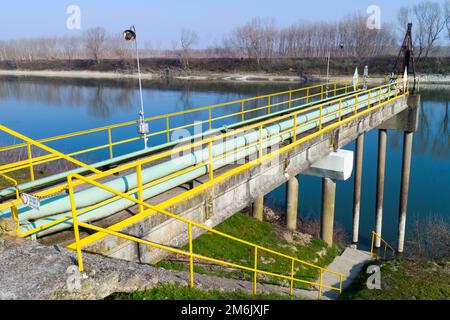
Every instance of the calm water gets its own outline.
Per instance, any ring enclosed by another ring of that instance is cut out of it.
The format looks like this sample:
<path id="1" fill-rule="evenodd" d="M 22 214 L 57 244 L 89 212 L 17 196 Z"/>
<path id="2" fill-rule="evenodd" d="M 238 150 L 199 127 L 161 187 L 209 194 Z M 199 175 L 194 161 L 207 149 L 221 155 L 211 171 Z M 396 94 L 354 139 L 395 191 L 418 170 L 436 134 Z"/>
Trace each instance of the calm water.
<path id="1" fill-rule="evenodd" d="M 3 78 L 0 82 L 0 123 L 34 138 L 40 138 L 137 119 L 138 97 L 134 82 L 71 80 L 58 80 Z M 408 213 L 408 221 L 413 217 L 425 218 L 430 215 L 437 215 L 449 219 L 450 197 L 450 145 L 449 114 L 450 86 L 422 90 L 422 105 L 419 130 L 414 136 L 412 167 Z M 283 84 L 183 83 L 150 82 L 145 84 L 144 96 L 147 116 L 162 114 L 288 89 L 296 85 Z M 402 146 L 402 134 L 390 131 L 388 135 L 388 144 L 383 229 L 383 235 L 395 244 L 396 234 Z M 361 219 L 361 241 L 366 244 L 374 224 L 377 144 L 377 133 L 374 129 L 365 138 Z M 299 215 L 303 217 L 316 217 L 320 215 L 321 197 L 321 179 L 312 177 L 300 176 L 300 192 Z M 337 183 L 336 221 L 350 232 L 352 223 L 353 177 L 347 181 Z M 54 143 L 50 145 L 66 153 L 82 147 L 93 146 L 98 138 L 105 139 L 104 133 L 100 136 L 91 135 L 90 139 L 73 139 L 68 143 Z M 279 206 L 284 206 L 284 186 L 267 195 L 267 201 Z M 174 125 L 204 118 L 205 114 L 195 114 L 174 119 Z M 131 136 L 136 131 L 134 126 L 114 132 L 115 139 Z M 137 143 L 115 149 L 116 156 L 140 148 Z M 0 144 L 15 142 L 3 134 L 0 138 Z M 105 157 L 104 152 L 89 156 L 91 161 Z M 150 142 L 156 144 L 162 142 L 162 136 Z M 354 150 L 353 143 L 344 148 Z M 154 124 L 163 128 L 164 123 Z"/>

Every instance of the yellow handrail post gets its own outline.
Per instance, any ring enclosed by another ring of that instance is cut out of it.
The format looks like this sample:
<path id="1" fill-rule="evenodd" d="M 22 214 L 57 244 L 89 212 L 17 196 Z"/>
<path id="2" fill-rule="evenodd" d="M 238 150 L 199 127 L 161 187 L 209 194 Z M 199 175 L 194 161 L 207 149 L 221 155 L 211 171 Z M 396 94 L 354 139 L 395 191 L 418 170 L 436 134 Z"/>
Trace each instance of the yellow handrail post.
<path id="1" fill-rule="evenodd" d="M 263 136 L 262 138 L 263 134 L 262 133 L 263 127 L 261 124 L 259 127 L 259 145 L 258 150 L 259 150 L 258 155 L 259 161 L 263 156 Z"/>
<path id="2" fill-rule="evenodd" d="M 293 142 L 295 143 L 297 140 L 297 114 L 294 114 L 293 117 Z"/>
<path id="3" fill-rule="evenodd" d="M 323 274 L 323 270 L 321 269 L 320 269 L 320 280 L 318 294 L 318 300 L 322 299 L 321 298 L 322 292 Z"/>
<path id="4" fill-rule="evenodd" d="M 79 272 L 83 272 L 84 269 L 83 262 L 81 247 L 80 242 L 79 227 L 78 222 L 77 213 L 74 195 L 73 184 L 72 176 L 70 175 L 68 178 L 69 196 L 71 207 L 72 215 L 72 219 L 74 230 L 75 241 L 78 261 Z"/>
<path id="5" fill-rule="evenodd" d="M 169 144 L 170 141 L 170 122 L 169 115 L 166 115 L 166 139 Z"/>
<path id="6" fill-rule="evenodd" d="M 290 293 L 291 297 L 293 295 L 294 285 L 294 273 L 295 269 L 294 268 L 295 264 L 295 260 L 293 259 L 292 258 L 291 269 L 291 274 L 290 289 Z"/>
<path id="7" fill-rule="evenodd" d="M 139 201 L 143 201 L 143 191 L 142 172 L 142 164 L 140 163 L 138 163 L 136 167 L 137 182 L 138 190 L 138 197 Z M 140 203 L 138 206 L 138 210 L 140 214 L 141 213 L 143 212 L 143 207 Z"/>
<path id="8" fill-rule="evenodd" d="M 211 131 L 212 127 L 212 108 L 210 107 L 208 108 L 209 114 L 209 128 Z"/>
<path id="9" fill-rule="evenodd" d="M 254 267 L 253 284 L 253 294 L 256 295 L 257 291 L 257 282 L 258 264 L 258 248 L 256 247 L 254 247 Z"/>
<path id="10" fill-rule="evenodd" d="M 271 114 L 271 97 L 269 94 L 268 99 L 268 114 Z"/>
<path id="11" fill-rule="evenodd" d="M 337 92 L 337 82 L 335 82 L 334 85 L 334 96 L 336 96 Z"/>
<path id="12" fill-rule="evenodd" d="M 371 247 L 371 249 L 370 254 L 373 259 L 373 257 L 374 249 L 373 251 L 374 245 L 374 240 L 375 234 L 376 233 L 372 232 Z"/>
<path id="13" fill-rule="evenodd" d="M 112 135 L 111 128 L 108 128 L 108 139 L 109 149 L 110 157 L 112 160 L 113 156 L 113 150 L 112 139 Z"/>
<path id="14" fill-rule="evenodd" d="M 339 292 L 342 293 L 343 283 L 343 278 L 342 273 L 340 276 L 339 274 L 340 283 Z"/>
<path id="15" fill-rule="evenodd" d="M 289 91 L 289 96 L 288 100 L 289 98 L 289 103 L 288 108 L 291 109 L 292 107 L 292 91 Z"/>
<path id="16" fill-rule="evenodd" d="M 339 102 L 339 121 L 343 120 L 342 119 L 342 99 L 340 99 Z"/>
<path id="17" fill-rule="evenodd" d="M 310 89 L 308 86 L 306 94 L 306 104 L 308 104 L 310 100 Z"/>
<path id="18" fill-rule="evenodd" d="M 211 139 L 208 144 L 208 152 L 209 156 L 208 157 L 209 177 L 210 181 L 214 179 L 213 166 L 213 143 Z"/>
<path id="19" fill-rule="evenodd" d="M 245 102 L 244 99 L 241 103 L 241 121 L 245 121 Z"/>
<path id="20" fill-rule="evenodd" d="M 21 231 L 20 226 L 20 222 L 18 213 L 18 209 L 16 205 L 14 205 L 11 209 L 11 213 L 12 217 L 16 224 L 16 231 L 17 235 L 20 235 Z"/>
<path id="21" fill-rule="evenodd" d="M 359 103 L 359 94 L 356 94 L 355 99 L 355 104 L 354 113 L 356 116 L 357 112 Z"/>
<path id="22" fill-rule="evenodd" d="M 31 181 L 35 181 L 35 176 L 33 162 L 32 152 L 31 143 L 27 143 L 27 149 L 28 159 L 30 164 L 29 168 L 30 172 L 30 177 Z"/>
<path id="23" fill-rule="evenodd" d="M 322 130 L 322 121 L 323 123 L 322 119 L 323 111 L 323 106 L 321 103 L 319 110 L 319 130 Z"/>
<path id="24" fill-rule="evenodd" d="M 194 288 L 194 266 L 193 247 L 192 227 L 192 223 L 189 223 L 188 226 L 189 253 L 190 267 L 189 265 L 190 275 L 190 288 Z"/>

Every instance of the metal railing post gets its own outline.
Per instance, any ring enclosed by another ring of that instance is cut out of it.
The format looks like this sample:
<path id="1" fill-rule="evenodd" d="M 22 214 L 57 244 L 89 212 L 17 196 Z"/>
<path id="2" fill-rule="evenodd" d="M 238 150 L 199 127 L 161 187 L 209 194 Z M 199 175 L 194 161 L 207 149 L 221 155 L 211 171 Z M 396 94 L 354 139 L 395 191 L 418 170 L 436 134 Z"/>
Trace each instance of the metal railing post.
<path id="1" fill-rule="evenodd" d="M 310 100 L 310 89 L 308 86 L 306 93 L 306 104 L 308 104 Z"/>
<path id="2" fill-rule="evenodd" d="M 342 99 L 340 99 L 339 102 L 339 121 L 343 120 L 342 119 Z"/>
<path id="3" fill-rule="evenodd" d="M 374 247 L 374 239 L 375 235 L 373 231 L 372 233 L 371 245 L 371 249 L 370 254 L 373 259 Z"/>
<path id="4" fill-rule="evenodd" d="M 293 142 L 296 142 L 297 140 L 297 114 L 294 114 L 293 117 Z"/>
<path id="5" fill-rule="evenodd" d="M 194 288 L 194 265 L 193 248 L 193 244 L 192 227 L 192 223 L 189 223 L 188 226 L 188 230 L 189 250 L 189 260 L 190 284 L 190 288 Z"/>
<path id="6" fill-rule="evenodd" d="M 263 136 L 262 138 L 263 134 L 262 133 L 263 127 L 261 124 L 259 127 L 259 146 L 258 150 L 259 149 L 258 155 L 259 161 L 263 156 Z"/>
<path id="7" fill-rule="evenodd" d="M 70 175 L 68 178 L 68 180 L 69 196 L 72 214 L 72 219 L 74 230 L 76 249 L 78 261 L 79 273 L 83 272 L 84 268 L 81 248 L 80 239 L 79 228 L 77 214 L 76 206 L 75 202 L 73 186 L 73 179 Z"/>
<path id="8" fill-rule="evenodd" d="M 166 139 L 169 144 L 170 141 L 170 124 L 169 115 L 167 115 L 166 118 Z"/>
<path id="9" fill-rule="evenodd" d="M 211 131 L 212 127 L 212 108 L 210 107 L 208 108 L 209 114 L 209 128 Z"/>
<path id="10" fill-rule="evenodd" d="M 143 192 L 142 173 L 142 164 L 140 163 L 138 163 L 136 167 L 137 182 L 138 190 L 138 199 L 139 201 L 143 201 Z M 142 213 L 143 211 L 143 205 L 139 203 L 138 208 L 139 213 Z"/>
<path id="11" fill-rule="evenodd" d="M 323 105 L 321 104 L 319 108 L 319 130 L 322 130 L 322 124 L 323 120 L 322 122 L 323 110 Z"/>
<path id="12" fill-rule="evenodd" d="M 256 247 L 254 247 L 254 268 L 253 285 L 253 294 L 256 295 L 257 291 L 257 281 L 258 263 L 258 248 Z"/>
<path id="13" fill-rule="evenodd" d="M 323 271 L 324 270 L 320 269 L 320 280 L 318 294 L 318 300 L 322 299 L 321 298 L 322 292 Z"/>
<path id="14" fill-rule="evenodd" d="M 214 179 L 213 166 L 213 143 L 211 139 L 208 144 L 208 159 L 209 175 L 209 179 L 212 180 Z"/>
<path id="15" fill-rule="evenodd" d="M 355 103 L 354 114 L 356 115 L 357 113 L 359 101 L 359 96 L 360 95 L 356 94 L 355 99 Z"/>
<path id="16" fill-rule="evenodd" d="M 288 109 L 291 109 L 292 107 L 292 91 L 289 91 L 289 100 Z"/>
<path id="17" fill-rule="evenodd" d="M 18 213 L 18 209 L 16 205 L 15 205 L 11 207 L 11 214 L 14 221 L 16 225 L 16 232 L 19 237 L 20 233 L 20 222 Z"/>
<path id="18" fill-rule="evenodd" d="M 31 181 L 35 181 L 35 179 L 34 166 L 32 161 L 33 159 L 32 152 L 31 143 L 28 142 L 27 145 L 27 151 L 28 159 L 30 164 L 29 168 L 30 172 L 30 177 Z"/>
<path id="19" fill-rule="evenodd" d="M 291 297 L 293 295 L 294 287 L 294 271 L 295 261 L 296 260 L 292 259 L 291 268 L 291 274 L 290 289 L 290 293 Z"/>
<path id="20" fill-rule="evenodd" d="M 268 114 L 271 114 L 271 96 L 268 96 Z"/>
<path id="21" fill-rule="evenodd" d="M 245 121 L 245 101 L 242 101 L 241 104 L 241 121 Z"/>
<path id="22" fill-rule="evenodd" d="M 112 139 L 112 135 L 111 128 L 108 128 L 108 139 L 109 149 L 110 157 L 112 160 L 113 156 L 113 152 Z"/>

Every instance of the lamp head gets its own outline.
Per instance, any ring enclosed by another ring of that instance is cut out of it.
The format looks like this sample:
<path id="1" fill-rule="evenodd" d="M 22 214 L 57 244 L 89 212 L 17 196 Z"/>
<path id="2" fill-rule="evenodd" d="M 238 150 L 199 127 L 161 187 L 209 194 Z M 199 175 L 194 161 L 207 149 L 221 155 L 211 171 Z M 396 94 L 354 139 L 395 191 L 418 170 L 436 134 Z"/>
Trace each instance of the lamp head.
<path id="1" fill-rule="evenodd" d="M 132 41 L 136 40 L 137 34 L 136 36 L 136 31 L 134 27 L 134 26 L 129 29 L 128 29 L 123 32 L 123 36 L 126 41 Z"/>

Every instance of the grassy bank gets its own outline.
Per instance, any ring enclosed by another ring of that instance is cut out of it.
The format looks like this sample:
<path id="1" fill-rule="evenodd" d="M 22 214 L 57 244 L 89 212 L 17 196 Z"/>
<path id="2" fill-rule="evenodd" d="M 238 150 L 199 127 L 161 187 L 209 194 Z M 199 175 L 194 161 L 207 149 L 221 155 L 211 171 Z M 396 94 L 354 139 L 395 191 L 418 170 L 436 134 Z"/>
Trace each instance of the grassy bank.
<path id="1" fill-rule="evenodd" d="M 327 266 L 341 251 L 341 247 L 337 244 L 330 248 L 322 241 L 300 233 L 292 233 L 278 225 L 266 222 L 260 222 L 243 214 L 236 214 L 218 226 L 217 230 L 297 258 L 321 266 Z M 254 264 L 254 253 L 252 248 L 246 245 L 229 240 L 215 234 L 208 233 L 197 238 L 193 244 L 194 252 L 209 257 L 220 259 L 252 268 Z M 194 269 L 196 273 L 215 275 L 223 277 L 251 281 L 254 273 L 246 271 L 234 269 L 219 265 L 196 260 Z M 291 261 L 270 253 L 260 252 L 257 266 L 262 270 L 286 275 L 290 275 L 291 269 Z M 169 269 L 188 271 L 188 260 L 181 256 L 173 256 L 168 259 L 159 263 L 158 266 Z M 309 281 L 315 281 L 319 274 L 317 270 L 297 263 L 295 269 L 295 277 Z M 288 286 L 288 281 L 264 275 L 258 275 L 258 281 L 268 283 Z M 304 285 L 297 284 L 297 288 L 308 288 Z"/>
<path id="2" fill-rule="evenodd" d="M 364 272 L 368 267 L 363 268 L 363 272 L 358 276 L 352 284 L 339 298 L 345 300 L 450 300 L 450 288 L 449 284 L 450 278 L 450 263 L 449 259 L 432 261 L 428 260 L 408 258 L 398 258 L 393 260 L 373 262 L 369 264 L 379 264 L 381 273 L 381 290 L 371 290 L 367 288 L 366 283 L 368 275 Z"/>
<path id="3" fill-rule="evenodd" d="M 167 285 L 162 285 L 150 290 L 138 291 L 131 293 L 121 293 L 115 294 L 108 298 L 108 300 L 299 300 L 299 297 L 291 297 L 286 295 L 274 294 L 262 294 L 254 295 L 250 293 L 241 291 L 227 292 L 222 292 L 217 290 L 205 291 L 196 288 L 191 289 L 185 286 L 181 286 L 177 284 L 165 284 Z"/>
<path id="4" fill-rule="evenodd" d="M 144 73 L 152 73 L 164 76 L 176 76 L 186 74 L 233 73 L 268 73 L 282 75 L 302 76 L 307 77 L 314 74 L 323 74 L 327 66 L 327 58 L 282 58 L 263 61 L 258 65 L 254 59 L 215 58 L 191 59 L 189 63 L 190 67 L 189 71 L 183 69 L 180 59 L 168 58 L 149 58 L 141 60 L 141 68 Z M 134 60 L 105 59 L 97 63 L 91 60 L 81 60 L 63 60 L 10 61 L 0 61 L 0 70 L 31 70 L 35 71 L 44 70 L 85 71 L 112 72 L 122 72 L 127 73 L 134 72 Z M 371 75 L 384 75 L 391 71 L 397 57 L 362 58 L 333 58 L 330 66 L 333 74 L 352 74 L 356 66 L 369 65 Z M 435 74 L 450 74 L 450 58 L 433 58 L 421 59 L 417 65 L 416 72 Z"/>

